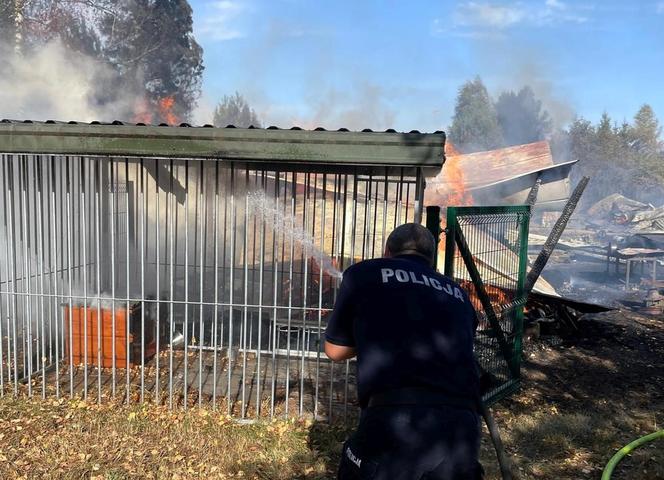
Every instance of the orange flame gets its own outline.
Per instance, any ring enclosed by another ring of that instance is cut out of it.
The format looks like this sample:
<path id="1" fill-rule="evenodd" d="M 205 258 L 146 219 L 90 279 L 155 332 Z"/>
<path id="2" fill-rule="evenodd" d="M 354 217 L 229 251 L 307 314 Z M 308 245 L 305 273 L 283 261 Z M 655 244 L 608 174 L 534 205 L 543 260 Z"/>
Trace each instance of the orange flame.
<path id="1" fill-rule="evenodd" d="M 461 153 L 452 143 L 448 141 L 445 146 L 445 152 L 447 156 L 447 160 L 444 165 L 441 173 L 445 182 L 448 186 L 448 194 L 444 201 L 444 206 L 469 206 L 473 205 L 473 199 L 471 194 L 466 189 L 466 181 L 464 172 L 460 164 Z"/>
<path id="2" fill-rule="evenodd" d="M 174 126 L 180 123 L 179 119 L 173 111 L 175 100 L 173 96 L 169 96 L 161 99 L 156 102 L 156 106 L 146 99 L 142 99 L 136 102 L 135 112 L 132 122 L 150 124 L 157 122 L 164 122 Z"/>
<path id="3" fill-rule="evenodd" d="M 473 199 L 471 194 L 466 190 L 464 173 L 459 163 L 460 156 L 450 156 L 445 163 L 442 170 L 443 177 L 450 188 L 447 197 L 444 201 L 444 206 L 469 206 L 473 205 Z"/>
<path id="4" fill-rule="evenodd" d="M 461 154 L 450 141 L 445 144 L 445 150 L 447 157 L 446 161 L 439 175 L 433 180 L 443 188 L 432 191 L 432 204 L 438 205 L 444 208 L 451 206 L 471 206 L 474 204 L 472 195 L 466 188 L 466 181 L 464 172 L 460 164 Z M 445 263 L 445 242 L 440 242 L 438 246 L 438 268 L 443 271 Z M 443 214 L 441 220 L 441 228 L 446 229 L 446 215 Z"/>
<path id="5" fill-rule="evenodd" d="M 500 311 L 501 307 L 509 303 L 510 301 L 510 291 L 502 289 L 493 285 L 485 284 L 484 288 L 495 311 Z M 460 280 L 459 285 L 466 290 L 473 306 L 478 311 L 484 310 L 477 293 L 477 291 L 472 282 L 468 280 Z"/>
<path id="6" fill-rule="evenodd" d="M 447 156 L 454 156 L 461 155 L 461 152 L 448 140 L 447 139 L 445 146 L 445 152 Z"/>
<path id="7" fill-rule="evenodd" d="M 174 96 L 170 96 L 162 99 L 158 101 L 158 108 L 160 117 L 165 120 L 168 124 L 172 125 L 180 123 L 178 117 L 174 114 L 173 109 L 175 102 Z"/>

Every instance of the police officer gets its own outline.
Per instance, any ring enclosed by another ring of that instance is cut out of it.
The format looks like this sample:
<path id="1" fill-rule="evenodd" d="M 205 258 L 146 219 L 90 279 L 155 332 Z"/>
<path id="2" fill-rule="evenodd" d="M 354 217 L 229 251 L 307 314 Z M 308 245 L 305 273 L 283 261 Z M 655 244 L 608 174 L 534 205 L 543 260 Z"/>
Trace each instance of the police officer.
<path id="1" fill-rule="evenodd" d="M 412 223 L 397 227 L 387 238 L 384 257 L 360 262 L 345 270 L 336 302 L 326 329 L 325 353 L 334 361 L 342 361 L 357 356 L 357 376 L 359 403 L 362 410 L 357 431 L 344 443 L 338 479 L 423 480 L 473 480 L 483 478 L 478 460 L 480 428 L 476 407 L 479 397 L 479 380 L 473 354 L 473 340 L 477 324 L 476 314 L 466 293 L 452 280 L 436 272 L 433 267 L 435 244 L 432 234 L 421 225 Z"/>

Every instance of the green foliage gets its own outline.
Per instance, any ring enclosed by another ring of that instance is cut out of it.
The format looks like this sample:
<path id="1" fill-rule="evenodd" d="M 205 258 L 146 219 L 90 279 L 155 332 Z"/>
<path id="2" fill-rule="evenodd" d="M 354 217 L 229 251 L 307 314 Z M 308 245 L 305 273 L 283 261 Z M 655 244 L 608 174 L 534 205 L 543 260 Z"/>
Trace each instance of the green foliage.
<path id="1" fill-rule="evenodd" d="M 567 133 L 569 139 L 571 156 L 575 159 L 587 158 L 592 155 L 595 144 L 595 129 L 591 123 L 591 122 L 580 117 L 574 119 Z"/>
<path id="2" fill-rule="evenodd" d="M 637 114 L 632 125 L 625 121 L 619 126 L 615 125 L 605 111 L 596 126 L 589 121 L 578 116 L 563 135 L 570 159 L 579 160 L 574 177 L 587 175 L 592 178 L 582 201 L 587 205 L 613 193 L 620 193 L 630 198 L 660 205 L 664 194 L 664 155 L 659 138 L 660 130 L 658 121 L 650 106 L 644 105 Z"/>
<path id="3" fill-rule="evenodd" d="M 458 93 L 452 125 L 450 129 L 450 137 L 455 146 L 465 153 L 483 150 L 489 150 L 504 146 L 527 144 L 545 139 L 552 134 L 553 123 L 549 114 L 542 106 L 542 102 L 536 98 L 532 88 L 526 85 L 517 92 L 511 91 L 503 91 L 494 104 L 480 78 L 476 78 L 462 85 Z"/>
<path id="4" fill-rule="evenodd" d="M 497 118 L 501 129 L 503 138 L 506 145 L 519 145 L 542 140 L 550 134 L 552 129 L 552 121 L 547 111 L 542 109 L 542 103 L 535 98 L 533 91 L 529 86 L 525 86 L 517 94 L 512 91 L 503 92 L 499 97 L 496 103 Z"/>
<path id="5" fill-rule="evenodd" d="M 649 154 L 658 153 L 661 149 L 662 145 L 659 139 L 661 132 L 661 128 L 652 108 L 648 104 L 644 104 L 635 115 L 634 120 L 634 124 L 631 130 L 631 135 L 634 142 L 633 147 L 645 154 Z"/>
<path id="6" fill-rule="evenodd" d="M 233 95 L 229 96 L 225 95 L 214 110 L 213 124 L 218 127 L 224 127 L 229 125 L 233 125 L 240 128 L 246 128 L 250 126 L 260 127 L 261 123 L 255 111 L 249 105 L 243 96 L 237 92 Z"/>
<path id="7" fill-rule="evenodd" d="M 460 89 L 457 97 L 453 121 L 450 131 L 451 140 L 457 148 L 466 153 L 493 149 L 502 145 L 502 138 L 495 108 L 486 88 L 478 75 L 474 80 L 466 82 Z"/>
<path id="8" fill-rule="evenodd" d="M 597 153 L 601 161 L 615 163 L 620 163 L 620 156 L 627 154 L 624 150 L 625 145 L 621 144 L 620 138 L 617 134 L 617 127 L 612 126 L 612 122 L 607 112 L 603 112 L 602 116 L 596 128 L 596 135 Z"/>

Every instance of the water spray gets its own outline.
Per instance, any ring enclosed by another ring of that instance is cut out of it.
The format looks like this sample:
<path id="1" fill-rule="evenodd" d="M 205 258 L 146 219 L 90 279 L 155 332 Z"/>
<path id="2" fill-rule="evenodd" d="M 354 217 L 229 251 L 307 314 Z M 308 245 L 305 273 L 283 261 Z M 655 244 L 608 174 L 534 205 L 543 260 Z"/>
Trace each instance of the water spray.
<path id="1" fill-rule="evenodd" d="M 296 223 L 294 216 L 287 212 L 280 210 L 276 205 L 273 199 L 266 194 L 263 190 L 256 190 L 247 193 L 249 209 L 256 214 L 261 216 L 267 224 L 271 226 L 275 234 L 287 234 L 293 241 L 302 247 L 305 257 L 313 259 L 322 270 L 330 276 L 338 280 L 342 279 L 342 272 L 337 269 L 333 264 L 331 258 L 315 245 L 315 242 L 311 235 Z"/>

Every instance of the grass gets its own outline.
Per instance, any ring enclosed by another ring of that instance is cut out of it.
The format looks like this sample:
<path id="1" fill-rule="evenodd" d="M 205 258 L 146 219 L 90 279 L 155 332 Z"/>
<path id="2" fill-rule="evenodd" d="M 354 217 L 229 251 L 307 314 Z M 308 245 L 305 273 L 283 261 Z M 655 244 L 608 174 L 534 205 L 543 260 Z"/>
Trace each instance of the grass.
<path id="1" fill-rule="evenodd" d="M 130 406 L 109 404 L 99 405 L 77 400 L 48 400 L 5 397 L 0 400 L 0 478 L 33 479 L 79 479 L 84 478 L 114 480 L 134 478 L 169 478 L 173 479 L 196 478 L 318 479 L 331 478 L 335 462 L 327 452 L 336 451 L 346 433 L 343 429 L 317 427 L 307 420 L 270 420 L 249 424 L 239 424 L 224 414 L 202 409 L 170 411 L 166 408 L 152 405 Z"/>
<path id="2" fill-rule="evenodd" d="M 195 408 L 186 411 L 148 404 L 130 406 L 110 403 L 99 405 L 79 400 L 61 400 L 5 396 L 0 399 L 0 479 L 94 479 L 98 480 L 207 478 L 212 479 L 334 479 L 341 441 L 349 434 L 349 428 L 316 423 L 306 420 L 265 420 L 252 423 L 238 423 L 221 412 Z M 586 412 L 560 410 L 554 404 L 535 408 L 523 396 L 507 405 L 496 407 L 494 413 L 515 468 L 515 479 L 598 478 L 605 463 L 623 443 L 657 428 L 655 417 L 615 415 L 610 418 Z M 626 472 L 637 472 L 651 479 L 664 478 L 664 451 L 657 442 L 640 449 L 621 463 L 614 478 L 633 478 Z M 483 440 L 481 460 L 487 471 L 487 480 L 500 479 L 494 453 L 485 433 Z"/>
<path id="3" fill-rule="evenodd" d="M 516 468 L 515 479 L 597 479 L 611 456 L 620 448 L 634 439 L 662 428 L 653 416 L 648 418 L 625 411 L 616 410 L 612 416 L 597 415 L 593 410 L 584 412 L 559 410 L 554 406 L 535 410 L 509 411 L 503 405 L 494 412 L 500 420 L 501 435 Z M 639 449 L 622 461 L 613 478 L 617 480 L 631 478 L 664 479 L 664 449 L 661 442 L 655 442 Z M 488 472 L 487 480 L 500 479 L 490 445 L 486 441 L 482 450 L 482 462 Z"/>

